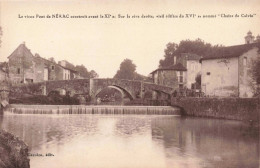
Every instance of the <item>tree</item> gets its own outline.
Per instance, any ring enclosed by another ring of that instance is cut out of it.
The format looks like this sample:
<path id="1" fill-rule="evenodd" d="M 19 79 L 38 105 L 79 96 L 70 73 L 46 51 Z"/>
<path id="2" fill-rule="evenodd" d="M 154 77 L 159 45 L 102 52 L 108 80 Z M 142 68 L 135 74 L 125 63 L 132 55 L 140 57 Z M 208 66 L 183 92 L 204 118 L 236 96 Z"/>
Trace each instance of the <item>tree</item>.
<path id="1" fill-rule="evenodd" d="M 76 65 L 75 70 L 79 72 L 80 76 L 84 78 L 89 78 L 90 77 L 89 73 L 87 69 L 84 65 Z"/>
<path id="2" fill-rule="evenodd" d="M 205 43 L 204 41 L 200 39 L 197 39 L 193 41 L 191 40 L 184 40 L 182 41 L 178 44 L 173 43 L 169 43 L 166 45 L 166 49 L 164 50 L 165 56 L 164 54 L 164 59 L 160 60 L 159 65 L 161 67 L 166 67 L 172 65 L 174 62 L 174 56 L 178 56 L 177 57 L 181 55 L 181 53 L 191 53 L 199 55 L 203 57 L 210 55 L 213 53 L 221 51 L 219 49 L 223 47 L 221 46 L 217 46 L 219 45 L 213 46 L 209 43 Z"/>
<path id="3" fill-rule="evenodd" d="M 0 25 L 0 48 L 1 46 L 2 40 L 1 42 L 2 37 L 3 33 L 2 35 L 3 31 L 2 33 L 2 27 Z"/>
<path id="4" fill-rule="evenodd" d="M 258 57 L 256 61 L 254 61 L 252 68 L 252 78 L 254 82 L 252 83 L 252 87 L 254 91 L 254 96 L 260 96 L 260 58 Z"/>
<path id="5" fill-rule="evenodd" d="M 146 80 L 148 78 L 146 76 L 139 74 L 135 72 L 134 76 L 135 74 L 134 80 Z"/>
<path id="6" fill-rule="evenodd" d="M 178 46 L 176 43 L 169 43 L 166 45 L 166 49 L 164 51 L 165 55 L 164 56 L 164 60 L 160 60 L 160 65 L 161 67 L 165 67 L 173 64 L 174 62 L 174 55 Z"/>
<path id="7" fill-rule="evenodd" d="M 98 78 L 100 76 L 93 70 L 92 69 L 89 73 L 90 78 Z"/>
<path id="8" fill-rule="evenodd" d="M 128 59 L 126 59 L 120 64 L 120 68 L 115 75 L 114 78 L 121 79 L 126 79 L 133 80 L 135 78 L 135 74 L 136 66 L 137 65 L 133 64 L 132 60 Z"/>
<path id="9" fill-rule="evenodd" d="M 53 58 L 55 57 L 52 57 L 48 59 L 50 61 L 54 63 L 56 63 L 55 59 Z"/>

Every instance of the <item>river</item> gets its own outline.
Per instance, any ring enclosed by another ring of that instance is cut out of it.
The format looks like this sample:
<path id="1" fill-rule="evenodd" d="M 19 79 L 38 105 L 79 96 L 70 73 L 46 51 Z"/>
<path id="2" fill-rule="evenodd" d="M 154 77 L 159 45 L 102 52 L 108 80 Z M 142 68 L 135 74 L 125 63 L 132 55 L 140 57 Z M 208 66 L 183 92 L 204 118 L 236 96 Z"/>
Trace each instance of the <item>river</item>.
<path id="1" fill-rule="evenodd" d="M 177 115 L 134 115 L 70 114 L 16 114 L 9 112 L 5 112 L 5 115 L 0 118 L 0 128 L 4 129 L 18 136 L 29 145 L 30 161 L 31 168 L 138 168 L 225 168 L 257 168 L 259 165 L 259 136 L 254 134 L 252 135 L 247 133 L 250 129 L 238 121 L 212 119 L 181 117 Z"/>

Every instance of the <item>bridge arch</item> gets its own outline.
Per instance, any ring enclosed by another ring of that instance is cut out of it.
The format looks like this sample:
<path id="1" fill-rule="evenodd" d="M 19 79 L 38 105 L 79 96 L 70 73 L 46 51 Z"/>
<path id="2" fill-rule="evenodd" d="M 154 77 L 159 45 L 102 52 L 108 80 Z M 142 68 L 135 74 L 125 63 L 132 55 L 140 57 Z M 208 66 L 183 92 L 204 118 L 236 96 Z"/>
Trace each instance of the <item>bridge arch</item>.
<path id="1" fill-rule="evenodd" d="M 127 99 L 128 98 L 131 100 L 135 99 L 134 98 L 132 94 L 130 92 L 123 88 L 119 86 L 115 85 L 110 85 L 102 88 L 100 88 L 95 92 L 94 97 L 96 98 L 99 93 L 106 88 L 112 88 L 118 90 L 121 94 L 123 99 L 125 95 L 126 97 L 127 95 Z"/>

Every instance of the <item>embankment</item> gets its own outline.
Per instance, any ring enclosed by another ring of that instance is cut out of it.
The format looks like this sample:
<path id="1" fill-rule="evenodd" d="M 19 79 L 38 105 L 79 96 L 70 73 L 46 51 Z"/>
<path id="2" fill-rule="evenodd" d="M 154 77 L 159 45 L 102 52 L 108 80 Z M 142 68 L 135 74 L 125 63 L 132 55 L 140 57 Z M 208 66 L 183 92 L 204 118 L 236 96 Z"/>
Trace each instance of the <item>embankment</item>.
<path id="1" fill-rule="evenodd" d="M 30 167 L 29 163 L 28 152 L 28 146 L 22 141 L 13 135 L 3 130 L 0 130 L 0 167 L 3 168 L 28 168 Z"/>
<path id="2" fill-rule="evenodd" d="M 182 114 L 185 115 L 189 116 L 208 117 L 225 119 L 238 120 L 243 121 L 250 122 L 253 124 L 258 124 L 259 126 L 259 120 L 260 114 L 259 116 L 260 99 L 258 98 L 188 98 L 182 97 L 180 98 L 172 98 L 171 103 L 172 106 L 177 106 L 182 108 Z"/>

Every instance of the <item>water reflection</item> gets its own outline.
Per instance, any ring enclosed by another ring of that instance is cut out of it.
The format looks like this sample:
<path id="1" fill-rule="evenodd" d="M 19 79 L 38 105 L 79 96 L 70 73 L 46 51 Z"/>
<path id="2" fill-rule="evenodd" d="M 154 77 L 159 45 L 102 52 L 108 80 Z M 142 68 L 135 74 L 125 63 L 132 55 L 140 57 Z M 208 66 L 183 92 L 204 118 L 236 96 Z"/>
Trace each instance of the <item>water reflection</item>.
<path id="1" fill-rule="evenodd" d="M 31 153 L 53 153 L 55 157 L 31 157 L 31 168 L 44 167 L 102 167 L 130 167 L 155 167 L 159 168 L 174 167 L 183 167 L 194 168 L 207 167 L 211 168 L 224 167 L 234 168 L 241 167 L 258 167 L 259 151 L 258 140 L 258 136 L 243 135 L 245 129 L 241 122 L 220 120 L 193 118 L 185 118 L 174 116 L 123 115 L 28 115 L 6 114 L 0 121 L 0 127 L 12 132 L 21 138 L 29 145 Z"/>
<path id="2" fill-rule="evenodd" d="M 161 142 L 164 147 L 167 160 L 171 165 L 174 157 L 175 158 L 174 162 L 178 160 L 180 167 L 227 167 L 231 168 L 246 167 L 259 167 L 259 143 L 258 135 L 254 136 L 245 135 L 243 131 L 245 129 L 240 122 L 232 121 L 218 120 L 195 118 L 179 118 L 178 120 L 175 118 L 155 118 L 152 123 L 152 134 L 155 141 Z"/>

